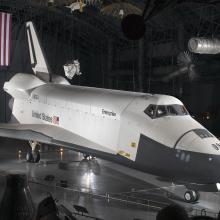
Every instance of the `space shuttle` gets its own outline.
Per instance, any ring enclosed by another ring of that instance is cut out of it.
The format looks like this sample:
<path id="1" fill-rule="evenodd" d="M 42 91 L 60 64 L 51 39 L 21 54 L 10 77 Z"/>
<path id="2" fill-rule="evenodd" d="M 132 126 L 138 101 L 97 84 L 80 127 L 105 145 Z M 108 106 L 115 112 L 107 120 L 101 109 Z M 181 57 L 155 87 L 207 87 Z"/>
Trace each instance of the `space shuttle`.
<path id="1" fill-rule="evenodd" d="M 28 140 L 32 150 L 27 156 L 27 161 L 37 162 L 41 159 L 39 154 L 33 159 L 33 153 L 38 143 L 43 143 L 60 146 L 90 155 L 108 160 L 179 183 L 184 183 L 187 187 L 184 197 L 187 202 L 196 202 L 199 198 L 199 191 L 203 191 L 210 187 L 214 191 L 218 191 L 220 187 L 220 141 L 211 133 L 194 119 L 190 115 L 181 101 L 174 97 L 166 95 L 153 94 L 96 88 L 78 86 L 72 85 L 62 76 L 53 75 L 51 72 L 34 26 L 32 22 L 27 22 L 26 26 L 31 63 L 34 74 L 26 73 L 18 73 L 4 84 L 4 90 L 13 97 L 12 116 L 16 120 L 12 123 L 0 124 L 0 136 Z"/>

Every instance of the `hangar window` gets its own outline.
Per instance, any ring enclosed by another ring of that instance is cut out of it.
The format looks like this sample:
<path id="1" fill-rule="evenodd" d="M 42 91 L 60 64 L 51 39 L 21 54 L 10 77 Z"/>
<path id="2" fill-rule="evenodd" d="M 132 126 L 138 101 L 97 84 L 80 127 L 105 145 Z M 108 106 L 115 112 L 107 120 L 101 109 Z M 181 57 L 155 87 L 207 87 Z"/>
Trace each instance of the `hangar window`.
<path id="1" fill-rule="evenodd" d="M 196 129 L 194 130 L 193 130 L 199 137 L 203 139 L 206 138 L 213 137 L 213 135 L 211 133 L 204 129 Z"/>

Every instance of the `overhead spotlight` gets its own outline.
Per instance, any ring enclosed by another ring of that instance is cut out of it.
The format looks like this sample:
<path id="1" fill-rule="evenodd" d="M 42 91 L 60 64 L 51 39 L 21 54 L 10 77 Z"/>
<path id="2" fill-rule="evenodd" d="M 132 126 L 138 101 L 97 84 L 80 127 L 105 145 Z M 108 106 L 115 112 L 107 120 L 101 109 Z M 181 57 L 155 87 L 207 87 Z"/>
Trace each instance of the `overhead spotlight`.
<path id="1" fill-rule="evenodd" d="M 216 54 L 220 53 L 220 40 L 215 38 L 211 39 L 207 38 L 191 38 L 188 43 L 188 48 L 191 52 L 195 53 L 204 54 Z"/>

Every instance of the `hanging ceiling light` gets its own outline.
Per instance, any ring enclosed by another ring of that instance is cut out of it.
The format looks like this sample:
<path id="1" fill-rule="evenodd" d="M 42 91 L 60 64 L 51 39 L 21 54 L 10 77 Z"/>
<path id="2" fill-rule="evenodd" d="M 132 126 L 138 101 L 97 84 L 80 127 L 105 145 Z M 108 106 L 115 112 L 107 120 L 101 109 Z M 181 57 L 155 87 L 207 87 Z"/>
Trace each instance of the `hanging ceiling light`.
<path id="1" fill-rule="evenodd" d="M 106 6 L 101 9 L 101 13 L 105 15 L 112 16 L 117 18 L 121 18 L 121 19 L 126 16 L 130 14 L 135 14 L 140 15 L 142 14 L 142 10 L 136 6 L 130 3 L 126 2 L 117 2 L 119 3 L 114 3 Z"/>
<path id="2" fill-rule="evenodd" d="M 188 48 L 191 52 L 195 53 L 204 54 L 219 54 L 220 52 L 220 40 L 216 38 L 202 38 L 196 37 L 198 38 L 191 38 L 188 43 Z"/>

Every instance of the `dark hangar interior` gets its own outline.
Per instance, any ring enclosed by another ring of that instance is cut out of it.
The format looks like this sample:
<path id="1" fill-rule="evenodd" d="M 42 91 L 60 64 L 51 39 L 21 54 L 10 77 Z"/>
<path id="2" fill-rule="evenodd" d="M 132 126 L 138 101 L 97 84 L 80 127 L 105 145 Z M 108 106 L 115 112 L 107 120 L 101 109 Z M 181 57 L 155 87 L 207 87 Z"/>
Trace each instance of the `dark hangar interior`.
<path id="1" fill-rule="evenodd" d="M 219 135 L 220 131 L 218 126 L 220 118 L 218 93 L 219 95 L 219 55 L 189 54 L 190 61 L 185 61 L 185 66 L 193 64 L 198 75 L 194 80 L 190 78 L 189 69 L 184 74 L 180 73 L 172 77 L 173 73 L 181 68 L 178 64 L 178 56 L 188 50 L 187 44 L 190 38 L 199 36 L 210 38 L 219 36 L 219 6 L 218 1 L 149 1 L 149 5 L 146 11 L 145 19 L 146 31 L 144 37 L 140 40 L 130 40 L 125 37 L 121 28 L 120 1 L 88 1 L 89 5 L 84 8 L 82 14 L 78 11 L 71 13 L 69 8 L 64 7 L 75 1 L 55 0 L 50 2 L 46 1 L 1 0 L 0 5 L 1 11 L 13 13 L 13 54 L 10 68 L 1 69 L 1 82 L 4 82 L 5 73 L 7 78 L 17 72 L 31 72 L 26 35 L 22 30 L 25 21 L 31 20 L 35 23 L 52 70 L 56 74 L 64 75 L 63 66 L 68 60 L 75 58 L 80 60 L 81 64 L 82 75 L 73 79 L 71 83 L 80 85 L 154 93 L 173 95 L 180 98 L 185 104 L 188 110 L 215 134 Z M 125 13 L 143 13 L 148 1 L 137 0 L 122 2 Z M 1 121 L 8 117 L 8 109 L 1 104 Z M 1 100 L 4 100 L 4 95 L 1 91 Z M 170 75 L 169 80 L 162 80 Z"/>
<path id="2" fill-rule="evenodd" d="M 0 0 L 0 12 L 12 14 L 11 51 L 10 66 L 0 66 L 0 122 L 5 123 L 9 121 L 12 113 L 8 103 L 11 97 L 4 91 L 3 85 L 18 73 L 33 73 L 29 54 L 28 37 L 25 31 L 25 23 L 31 20 L 34 24 L 52 72 L 65 78 L 64 65 L 73 60 L 79 60 L 81 75 L 75 75 L 72 79 L 68 79 L 70 84 L 75 85 L 154 94 L 164 94 L 176 97 L 183 102 L 190 115 L 218 138 L 220 133 L 220 0 L 215 0 Z M 56 202 L 58 209 L 54 207 L 47 212 L 56 213 L 54 217 L 35 216 L 35 220 L 46 219 L 129 219 L 133 220 L 150 219 L 167 219 L 162 211 L 162 218 L 156 217 L 157 213 L 168 205 L 176 208 L 178 213 L 182 213 L 179 206 L 183 207 L 191 220 L 195 215 L 210 216 L 219 220 L 218 214 L 220 207 L 220 193 L 201 193 L 202 202 L 194 203 L 185 203 L 182 198 L 183 190 L 178 185 L 174 186 L 172 182 L 151 176 L 101 159 L 85 161 L 85 155 L 60 148 L 55 150 L 49 146 L 43 146 L 41 150 L 43 159 L 36 167 L 27 167 L 23 161 L 29 145 L 22 141 L 0 138 L 0 142 L 3 147 L 0 151 L 0 169 L 2 173 L 0 181 L 0 197 L 3 201 L 0 205 L 0 220 L 7 220 L 5 210 L 13 197 L 13 193 L 7 191 L 7 182 L 20 181 L 23 188 L 28 190 L 28 196 L 16 198 L 29 210 L 27 216 L 19 219 L 32 219 L 31 215 L 40 210 L 40 202 L 50 193 L 53 197 L 47 197 L 48 201 L 55 197 L 62 202 Z M 214 45 L 211 52 L 194 52 L 190 44 L 190 39 L 207 39 Z M 29 180 L 24 176 L 20 175 L 5 178 L 6 172 L 12 170 L 27 171 Z M 133 14 L 138 15 L 138 19 L 125 19 Z M 32 197 L 34 206 L 30 204 L 28 197 Z M 11 216 L 11 220 L 16 219 Z"/>

